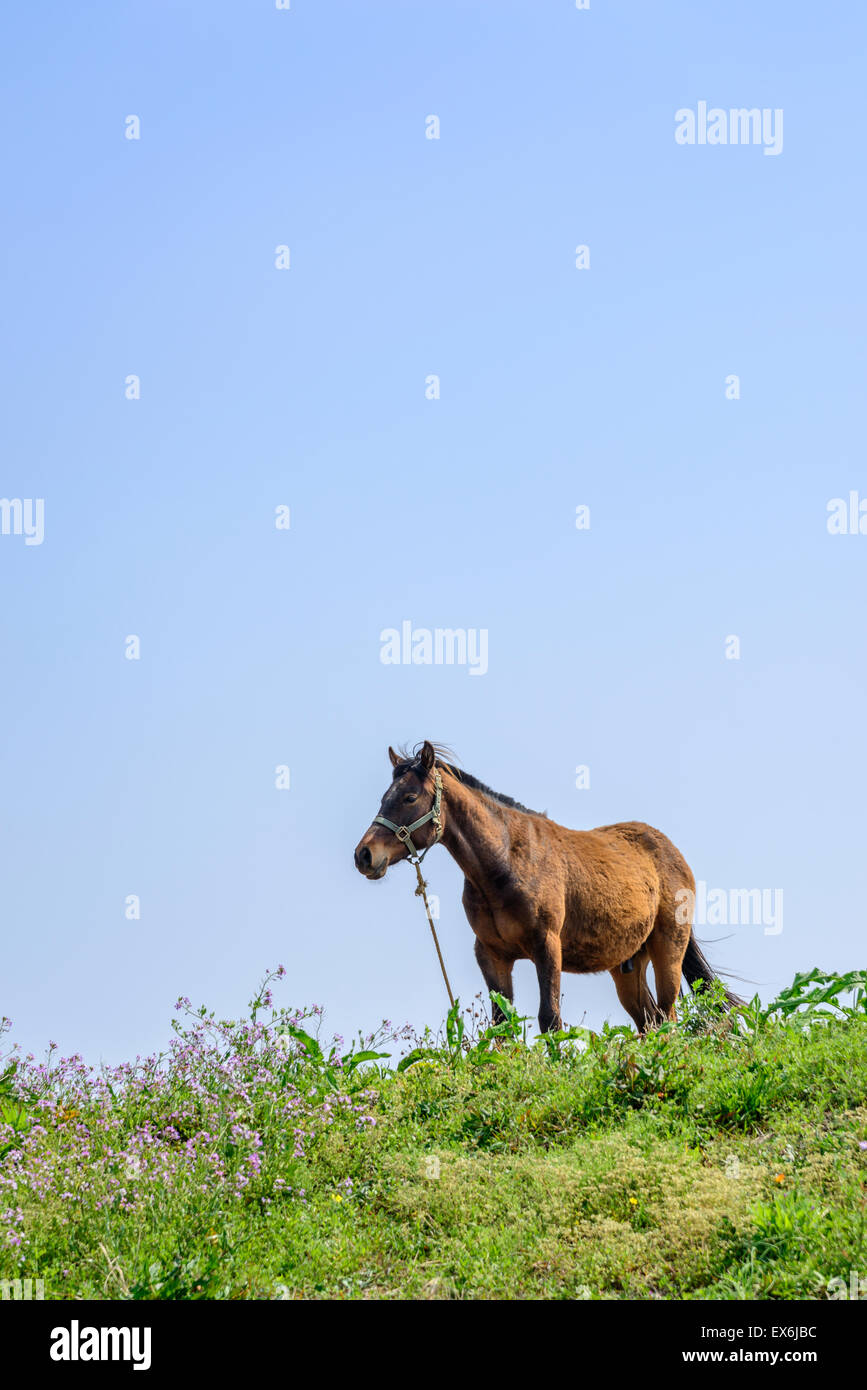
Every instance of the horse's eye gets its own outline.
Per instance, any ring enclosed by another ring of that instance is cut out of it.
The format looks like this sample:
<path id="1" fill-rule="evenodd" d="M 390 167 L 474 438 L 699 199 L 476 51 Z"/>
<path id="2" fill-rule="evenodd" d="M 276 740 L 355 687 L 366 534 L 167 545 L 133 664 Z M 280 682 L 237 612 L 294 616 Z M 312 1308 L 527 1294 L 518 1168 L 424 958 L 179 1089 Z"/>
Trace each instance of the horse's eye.
<path id="1" fill-rule="evenodd" d="M 413 803 L 418 800 L 417 794 L 413 793 L 409 793 L 404 798 L 406 803 Z"/>

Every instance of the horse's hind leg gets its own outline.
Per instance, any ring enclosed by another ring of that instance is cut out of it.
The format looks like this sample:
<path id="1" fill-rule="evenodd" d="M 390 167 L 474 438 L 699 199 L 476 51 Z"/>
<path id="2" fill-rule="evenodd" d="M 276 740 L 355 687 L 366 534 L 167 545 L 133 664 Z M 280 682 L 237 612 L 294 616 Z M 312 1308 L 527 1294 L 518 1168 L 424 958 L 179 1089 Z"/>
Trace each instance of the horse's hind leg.
<path id="1" fill-rule="evenodd" d="M 633 1020 L 638 1030 L 642 1034 L 656 1023 L 662 1021 L 662 1016 L 647 985 L 646 976 L 648 957 L 645 947 L 633 959 L 633 969 L 627 973 L 622 973 L 622 967 L 618 966 L 610 971 L 622 1006 Z"/>
<path id="2" fill-rule="evenodd" d="M 664 1018 L 675 1019 L 675 1003 L 680 992 L 683 961 L 690 938 L 691 928 L 689 923 L 683 924 L 678 922 L 673 914 L 660 910 L 653 930 L 646 944 L 654 972 L 658 1006 Z"/>

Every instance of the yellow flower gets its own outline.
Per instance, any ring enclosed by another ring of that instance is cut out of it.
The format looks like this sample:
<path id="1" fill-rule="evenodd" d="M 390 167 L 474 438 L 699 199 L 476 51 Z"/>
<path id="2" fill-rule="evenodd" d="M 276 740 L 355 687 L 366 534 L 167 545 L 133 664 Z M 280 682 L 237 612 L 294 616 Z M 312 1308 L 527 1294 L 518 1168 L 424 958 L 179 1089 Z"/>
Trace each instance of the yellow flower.
<path id="1" fill-rule="evenodd" d="M 331 1199 L 339 1203 L 343 1201 L 342 1195 L 338 1193 L 330 1193 Z"/>
<path id="2" fill-rule="evenodd" d="M 783 1184 L 785 1181 L 785 1173 L 778 1173 L 775 1177 L 775 1182 L 778 1184 Z"/>
<path id="3" fill-rule="evenodd" d="M 629 1197 L 629 1201 L 631 1205 L 637 1205 L 638 1203 L 637 1199 L 633 1197 Z"/>

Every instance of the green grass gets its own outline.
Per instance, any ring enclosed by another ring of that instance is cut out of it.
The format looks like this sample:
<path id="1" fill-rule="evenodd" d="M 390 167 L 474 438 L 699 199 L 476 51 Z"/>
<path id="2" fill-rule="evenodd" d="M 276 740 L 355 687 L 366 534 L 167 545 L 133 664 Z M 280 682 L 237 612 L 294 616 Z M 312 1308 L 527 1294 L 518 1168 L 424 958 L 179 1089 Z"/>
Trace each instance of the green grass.
<path id="1" fill-rule="evenodd" d="M 369 1039 L 353 1052 L 321 1049 L 305 1017 L 277 1011 L 262 1019 L 262 994 L 246 1023 L 219 1023 L 201 1011 L 179 1028 L 174 1051 L 99 1084 L 74 1063 L 41 1075 L 13 1057 L 0 1089 L 0 1278 L 42 1277 L 47 1298 L 389 1298 L 794 1299 L 834 1297 L 854 1269 L 867 1274 L 867 1031 L 862 974 L 831 978 L 814 970 L 765 1010 L 755 1001 L 738 1022 L 722 1015 L 714 995 L 684 1001 L 681 1020 L 640 1040 L 627 1029 L 577 1030 L 529 1045 L 513 1010 L 502 1027 L 466 1033 L 456 1009 L 439 1041 L 428 1035 L 401 1064 L 384 1064 L 381 1041 Z"/>

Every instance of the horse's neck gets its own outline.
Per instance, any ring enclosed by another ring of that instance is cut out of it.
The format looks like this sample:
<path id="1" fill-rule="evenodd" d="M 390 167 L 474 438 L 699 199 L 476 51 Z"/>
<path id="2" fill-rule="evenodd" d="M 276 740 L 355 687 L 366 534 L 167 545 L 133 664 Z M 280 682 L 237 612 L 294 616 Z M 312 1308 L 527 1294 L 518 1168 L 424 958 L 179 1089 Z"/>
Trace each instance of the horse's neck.
<path id="1" fill-rule="evenodd" d="M 444 789 L 446 816 L 442 843 L 456 861 L 466 877 L 478 885 L 502 864 L 508 853 L 508 829 L 505 823 L 505 816 L 493 809 L 488 801 L 475 790 L 467 787 L 453 777 L 444 780 Z"/>

